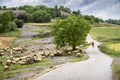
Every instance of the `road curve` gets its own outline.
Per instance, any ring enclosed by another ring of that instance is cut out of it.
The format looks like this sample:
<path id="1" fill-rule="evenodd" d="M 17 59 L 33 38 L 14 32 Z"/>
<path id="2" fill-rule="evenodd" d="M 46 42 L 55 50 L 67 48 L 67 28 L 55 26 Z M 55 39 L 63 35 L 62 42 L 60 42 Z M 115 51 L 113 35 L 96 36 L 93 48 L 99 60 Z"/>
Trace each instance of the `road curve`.
<path id="1" fill-rule="evenodd" d="M 112 79 L 112 75 L 111 64 L 113 59 L 110 57 L 106 55 L 101 52 L 100 51 L 97 46 L 101 44 L 100 43 L 94 40 L 88 35 L 87 38 L 88 41 L 94 41 L 95 44 L 94 47 L 91 46 L 86 50 L 88 55 L 89 55 L 90 58 L 88 60 L 80 62 L 72 63 L 67 65 L 63 65 L 63 66 L 49 72 L 41 76 L 35 77 L 31 79 L 34 80 L 114 80 Z"/>

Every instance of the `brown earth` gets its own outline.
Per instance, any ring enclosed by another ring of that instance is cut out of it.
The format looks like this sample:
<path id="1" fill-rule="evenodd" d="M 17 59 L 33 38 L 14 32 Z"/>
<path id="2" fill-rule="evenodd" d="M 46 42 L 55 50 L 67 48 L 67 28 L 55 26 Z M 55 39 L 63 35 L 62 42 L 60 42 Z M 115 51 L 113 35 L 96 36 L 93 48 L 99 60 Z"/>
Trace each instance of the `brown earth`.
<path id="1" fill-rule="evenodd" d="M 11 44 L 16 38 L 12 37 L 0 37 L 0 48 L 2 48 L 9 47 Z"/>

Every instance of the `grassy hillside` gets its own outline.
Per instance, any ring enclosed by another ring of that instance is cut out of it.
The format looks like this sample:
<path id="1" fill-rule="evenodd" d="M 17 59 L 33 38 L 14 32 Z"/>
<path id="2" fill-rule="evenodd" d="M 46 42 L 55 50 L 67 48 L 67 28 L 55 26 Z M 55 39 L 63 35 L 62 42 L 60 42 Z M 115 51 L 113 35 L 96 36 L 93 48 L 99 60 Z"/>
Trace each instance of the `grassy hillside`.
<path id="1" fill-rule="evenodd" d="M 119 41 L 120 39 L 120 27 L 93 27 L 91 30 L 90 34 L 91 34 L 93 38 L 97 39 L 99 41 L 111 41 L 109 40 L 115 41 Z"/>

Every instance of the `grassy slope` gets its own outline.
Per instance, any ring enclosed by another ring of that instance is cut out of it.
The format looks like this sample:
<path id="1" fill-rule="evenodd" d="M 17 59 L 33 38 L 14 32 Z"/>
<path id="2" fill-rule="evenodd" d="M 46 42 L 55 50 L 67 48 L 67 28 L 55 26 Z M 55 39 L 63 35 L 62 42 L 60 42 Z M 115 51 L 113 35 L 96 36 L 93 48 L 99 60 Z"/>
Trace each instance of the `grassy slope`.
<path id="1" fill-rule="evenodd" d="M 93 37 L 94 38 L 98 40 L 99 41 L 104 41 L 112 39 L 120 39 L 120 27 L 95 27 L 93 28 L 92 28 L 90 33 Z"/>

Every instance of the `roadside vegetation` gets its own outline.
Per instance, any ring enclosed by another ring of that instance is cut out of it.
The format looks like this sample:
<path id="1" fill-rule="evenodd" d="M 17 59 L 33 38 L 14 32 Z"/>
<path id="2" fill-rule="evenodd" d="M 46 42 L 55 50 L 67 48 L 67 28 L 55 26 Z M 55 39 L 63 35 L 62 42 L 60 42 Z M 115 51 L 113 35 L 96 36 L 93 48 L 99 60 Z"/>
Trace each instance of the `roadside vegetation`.
<path id="1" fill-rule="evenodd" d="M 112 68 L 113 66 L 112 70 L 113 68 L 113 74 L 115 78 L 117 78 L 115 77 L 119 78 L 119 79 L 113 79 L 115 80 L 119 80 L 120 79 L 120 34 L 119 31 L 120 33 L 120 26 L 116 25 L 118 26 L 114 25 L 107 25 L 109 26 L 94 27 L 92 28 L 90 33 L 94 39 L 99 40 L 97 41 L 104 42 L 99 46 L 101 47 L 99 47 L 101 51 L 110 56 L 114 58 L 115 60 L 113 61 Z M 116 59 L 119 59 L 117 63 L 116 60 Z"/>

